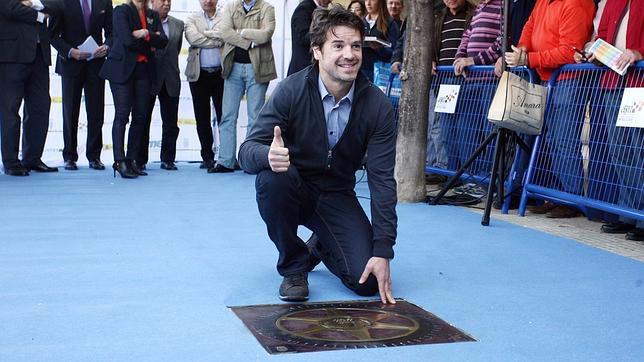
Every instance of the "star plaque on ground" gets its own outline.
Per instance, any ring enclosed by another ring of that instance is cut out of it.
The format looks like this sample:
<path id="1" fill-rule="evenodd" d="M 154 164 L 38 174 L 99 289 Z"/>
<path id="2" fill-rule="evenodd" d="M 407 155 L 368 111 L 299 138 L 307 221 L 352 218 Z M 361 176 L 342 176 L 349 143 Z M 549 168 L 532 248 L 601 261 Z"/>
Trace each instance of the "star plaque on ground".
<path id="1" fill-rule="evenodd" d="M 263 305 L 231 307 L 234 313 L 240 318 L 266 350 L 271 354 L 347 349 L 403 346 L 409 345 L 476 341 L 472 337 L 421 308 L 404 300 L 397 300 L 396 305 L 384 305 L 379 301 L 358 301 Z"/>

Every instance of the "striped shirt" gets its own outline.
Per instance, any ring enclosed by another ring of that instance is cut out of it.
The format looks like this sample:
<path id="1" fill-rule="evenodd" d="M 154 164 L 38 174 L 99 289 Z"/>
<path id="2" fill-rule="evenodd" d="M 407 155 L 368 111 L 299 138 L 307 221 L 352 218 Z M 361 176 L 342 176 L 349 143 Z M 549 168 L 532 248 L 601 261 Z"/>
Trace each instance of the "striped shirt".
<path id="1" fill-rule="evenodd" d="M 442 27 L 438 66 L 439 65 L 451 66 L 455 59 L 456 53 L 462 38 L 467 15 L 467 6 L 463 6 L 459 12 L 455 15 L 448 11 L 444 18 L 444 21 Z"/>
<path id="2" fill-rule="evenodd" d="M 475 65 L 489 65 L 494 64 L 501 54 L 502 7 L 502 0 L 490 0 L 483 1 L 478 5 L 469 27 L 464 33 L 455 58 L 472 57 Z"/>

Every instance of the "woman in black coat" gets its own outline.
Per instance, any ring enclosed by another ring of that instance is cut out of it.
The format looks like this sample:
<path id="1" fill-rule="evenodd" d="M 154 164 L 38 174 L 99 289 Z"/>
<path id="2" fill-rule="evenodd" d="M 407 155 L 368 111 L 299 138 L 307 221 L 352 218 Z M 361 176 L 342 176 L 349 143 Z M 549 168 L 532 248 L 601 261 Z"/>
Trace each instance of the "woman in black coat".
<path id="1" fill-rule="evenodd" d="M 365 42 L 365 46 L 363 49 L 363 57 L 361 69 L 366 76 L 373 82 L 374 72 L 374 63 L 378 61 L 389 63 L 391 59 L 393 50 L 396 46 L 399 36 L 399 28 L 397 24 L 389 14 L 386 7 L 386 0 L 366 0 L 365 3 L 367 14 L 363 19 L 365 27 L 365 36 L 370 37 L 376 37 L 391 43 L 391 47 L 386 47 L 376 42 Z"/>
<path id="2" fill-rule="evenodd" d="M 113 9 L 113 42 L 100 73 L 101 78 L 109 80 L 115 107 L 115 115 L 112 130 L 114 161 L 113 167 L 115 176 L 117 171 L 123 178 L 135 178 L 140 175 L 147 175 L 144 171 L 139 169 L 134 161 L 140 147 L 147 147 L 141 144 L 142 135 L 142 126 L 147 118 L 148 104 L 151 92 L 151 85 L 155 78 L 154 54 L 155 48 L 164 48 L 168 41 L 162 28 L 162 24 L 158 13 L 148 7 L 149 0 L 129 0 L 128 2 Z M 128 137 L 127 157 L 125 153 L 125 130 L 131 113 L 132 117 Z"/>

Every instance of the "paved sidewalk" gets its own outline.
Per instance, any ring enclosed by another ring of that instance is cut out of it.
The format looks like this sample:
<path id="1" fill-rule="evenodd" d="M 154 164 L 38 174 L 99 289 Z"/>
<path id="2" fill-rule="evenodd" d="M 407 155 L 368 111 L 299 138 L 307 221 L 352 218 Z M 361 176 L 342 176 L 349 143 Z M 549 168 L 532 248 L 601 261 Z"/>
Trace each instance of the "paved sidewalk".
<path id="1" fill-rule="evenodd" d="M 644 262 L 644 242 L 626 240 L 624 234 L 608 234 L 600 232 L 602 222 L 589 220 L 583 216 L 565 219 L 554 219 L 546 217 L 546 215 L 534 214 L 527 210 L 525 217 L 518 216 L 517 210 L 510 210 L 508 214 L 502 214 L 501 211 L 493 208 L 491 215 L 491 224 L 497 219 L 557 236 L 572 239 L 581 243 L 608 251 L 623 256 Z M 482 215 L 485 207 L 485 198 L 480 203 L 472 206 L 462 206 Z M 428 195 L 432 196 L 437 194 L 440 187 L 437 185 L 427 185 Z M 452 195 L 451 191 L 446 195 Z"/>
<path id="2" fill-rule="evenodd" d="M 552 235 L 572 239 L 587 245 L 595 247 L 623 256 L 644 262 L 644 242 L 626 240 L 624 234 L 608 234 L 600 232 L 602 222 L 589 220 L 583 216 L 573 218 L 561 219 L 554 219 L 542 214 L 535 214 L 527 211 L 525 217 L 518 216 L 517 210 L 510 210 L 508 214 L 502 214 L 501 211 L 493 208 L 491 215 L 491 224 L 496 219 L 508 222 L 528 228 L 545 232 Z M 477 205 L 469 207 L 472 210 L 483 214 L 485 203 L 482 202 Z"/>
<path id="3" fill-rule="evenodd" d="M 620 255 L 632 258 L 636 260 L 644 262 L 644 242 L 626 240 L 623 234 L 607 234 L 600 231 L 602 223 L 597 221 L 592 221 L 582 216 L 568 219 L 556 219 L 548 218 L 544 215 L 540 215 L 527 212 L 524 218 L 520 216 L 514 210 L 510 210 L 510 214 L 503 214 L 498 210 L 493 209 L 491 222 L 497 219 L 509 222 L 518 225 L 548 233 L 554 235 L 567 238 Z M 472 208 L 483 214 L 483 203 L 480 208 Z"/>

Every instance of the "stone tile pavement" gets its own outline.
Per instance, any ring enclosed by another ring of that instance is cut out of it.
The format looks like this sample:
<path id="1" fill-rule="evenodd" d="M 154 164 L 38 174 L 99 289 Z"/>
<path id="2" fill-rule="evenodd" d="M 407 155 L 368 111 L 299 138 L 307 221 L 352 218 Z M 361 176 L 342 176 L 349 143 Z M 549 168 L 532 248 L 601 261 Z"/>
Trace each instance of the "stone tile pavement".
<path id="1" fill-rule="evenodd" d="M 500 210 L 492 209 L 490 224 L 493 223 L 495 219 L 503 221 L 577 241 L 584 244 L 598 248 L 623 256 L 644 262 L 644 242 L 626 240 L 623 234 L 607 234 L 600 231 L 602 222 L 589 220 L 583 216 L 565 219 L 554 219 L 527 211 L 525 217 L 518 216 L 517 210 L 510 210 L 508 214 L 502 214 Z M 482 215 L 484 210 L 485 202 L 485 198 L 483 198 L 480 203 L 470 206 L 463 206 Z M 440 189 L 440 185 L 427 185 L 427 190 L 428 196 L 433 196 L 437 194 Z M 448 191 L 447 196 L 452 195 L 452 191 Z"/>
<path id="2" fill-rule="evenodd" d="M 572 239 L 587 245 L 595 247 L 620 255 L 644 262 L 644 242 L 626 240 L 623 234 L 607 234 L 600 231 L 602 222 L 592 221 L 583 216 L 566 219 L 556 219 L 548 218 L 544 215 L 534 214 L 527 211 L 525 217 L 518 216 L 517 210 L 510 210 L 508 214 L 502 214 L 500 210 L 492 209 L 490 224 L 496 219 L 501 220 L 525 227 L 537 230 L 561 237 Z M 470 208 L 482 215 L 484 208 L 484 202 Z"/>

